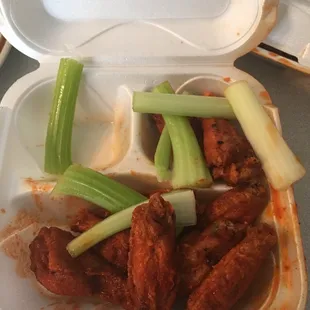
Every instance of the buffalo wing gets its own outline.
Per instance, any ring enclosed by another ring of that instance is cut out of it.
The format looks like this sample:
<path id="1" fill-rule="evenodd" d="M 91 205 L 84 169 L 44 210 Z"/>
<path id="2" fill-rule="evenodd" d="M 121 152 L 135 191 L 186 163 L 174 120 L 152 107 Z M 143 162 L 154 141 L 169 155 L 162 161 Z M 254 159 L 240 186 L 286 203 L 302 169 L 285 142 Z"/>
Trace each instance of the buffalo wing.
<path id="1" fill-rule="evenodd" d="M 236 223 L 241 223 L 252 224 L 262 212 L 268 203 L 269 199 L 269 191 L 266 185 L 259 183 L 253 183 L 248 185 L 240 185 L 226 192 L 220 196 L 208 206 L 205 206 L 204 211 L 198 219 L 198 227 L 203 228 L 210 223 L 211 223 L 219 219 L 225 219 Z"/>
<path id="2" fill-rule="evenodd" d="M 199 286 L 202 281 L 210 272 L 215 264 L 245 236 L 246 225 L 242 224 L 234 224 L 228 221 L 222 220 L 209 225 L 201 234 L 200 231 L 193 231 L 184 237 L 180 242 L 178 249 L 178 266 L 180 274 L 180 283 L 178 291 L 181 295 L 187 295 L 192 292 L 195 288 Z"/>
<path id="3" fill-rule="evenodd" d="M 96 245 L 94 248 L 97 253 L 102 256 L 110 263 L 114 265 L 119 268 L 125 272 L 127 272 L 127 267 L 129 248 L 129 240 L 130 230 L 124 230 L 112 236 Z M 97 211 L 89 210 L 83 210 L 76 215 L 71 224 L 71 230 L 77 232 L 83 232 L 89 229 L 104 219 L 104 218 L 108 216 L 102 217 L 106 214 L 94 209 Z"/>
<path id="4" fill-rule="evenodd" d="M 266 224 L 260 224 L 259 226 L 249 229 L 248 233 L 245 239 L 234 248 L 216 265 L 211 273 L 194 292 L 190 295 L 187 306 L 187 310 L 228 310 L 240 299 L 253 280 L 263 262 L 277 241 L 276 234 L 273 228 Z"/>
<path id="5" fill-rule="evenodd" d="M 89 296 L 93 294 L 93 289 L 91 281 L 81 267 L 81 263 L 86 259 L 87 260 L 90 254 L 82 255 L 77 259 L 73 259 L 66 250 L 67 245 L 73 238 L 72 234 L 55 227 L 48 228 L 44 226 L 30 245 L 31 258 L 31 269 L 34 273 L 37 279 L 45 288 L 51 292 L 59 295 L 78 296 Z"/>
<path id="6" fill-rule="evenodd" d="M 131 301 L 129 294 L 126 277 L 121 272 L 91 251 L 88 251 L 76 258 L 72 258 L 66 249 L 67 244 L 75 238 L 71 233 L 55 227 L 43 227 L 30 245 L 31 258 L 31 269 L 34 273 L 37 279 L 46 289 L 55 294 L 61 295 L 85 297 L 89 296 L 98 295 L 106 301 L 121 305 L 126 309 L 131 309 Z"/>
<path id="7" fill-rule="evenodd" d="M 148 203 L 140 206 L 134 210 L 132 218 L 132 225 L 130 235 L 130 248 L 128 268 L 128 275 L 129 287 L 134 305 L 134 309 L 163 310 L 168 310 L 172 308 L 176 296 L 177 280 L 177 275 L 175 263 L 175 214 L 171 204 L 163 200 L 159 194 L 154 194 L 150 199 Z"/>
<path id="8" fill-rule="evenodd" d="M 261 175 L 262 171 L 261 165 L 248 141 L 247 141 L 245 137 L 241 136 L 229 121 L 222 119 L 203 119 L 202 122 L 204 141 L 204 153 L 208 166 L 212 169 L 213 179 L 223 179 L 230 185 L 235 185 L 248 182 L 248 181 Z"/>

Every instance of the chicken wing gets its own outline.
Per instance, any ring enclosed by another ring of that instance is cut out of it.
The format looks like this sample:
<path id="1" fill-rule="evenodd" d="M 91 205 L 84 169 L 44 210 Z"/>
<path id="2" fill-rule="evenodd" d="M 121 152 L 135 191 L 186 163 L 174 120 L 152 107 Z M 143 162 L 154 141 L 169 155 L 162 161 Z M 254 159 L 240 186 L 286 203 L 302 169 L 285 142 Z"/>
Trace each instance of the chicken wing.
<path id="1" fill-rule="evenodd" d="M 221 220 L 211 224 L 202 232 L 196 230 L 185 236 L 180 242 L 178 248 L 178 265 L 180 277 L 180 283 L 178 293 L 185 296 L 191 293 L 194 289 L 200 285 L 203 280 L 211 271 L 213 266 L 244 237 L 246 229 L 246 225 L 242 224 L 234 224 L 228 221 Z"/>
<path id="2" fill-rule="evenodd" d="M 93 294 L 91 282 L 85 273 L 81 271 L 80 264 L 81 259 L 77 260 L 73 259 L 66 250 L 66 245 L 74 238 L 70 233 L 54 227 L 49 228 L 43 227 L 36 238 L 32 242 L 29 247 L 31 254 L 31 269 L 34 273 L 38 281 L 48 290 L 55 294 L 73 296 L 89 296 Z"/>
<path id="3" fill-rule="evenodd" d="M 71 233 L 60 229 L 56 227 L 43 227 L 30 245 L 31 258 L 31 269 L 34 273 L 37 279 L 47 290 L 58 295 L 74 296 L 85 297 L 99 294 L 101 298 L 112 303 L 121 305 L 126 309 L 132 309 L 127 283 L 127 279 L 124 274 L 91 251 L 88 251 L 76 258 L 72 258 L 66 249 L 67 244 L 75 238 Z"/>
<path id="4" fill-rule="evenodd" d="M 154 194 L 150 199 L 148 204 L 141 205 L 134 210 L 132 218 L 132 224 L 130 236 L 130 249 L 128 267 L 128 279 L 130 292 L 135 306 L 134 309 L 163 310 L 171 310 L 176 297 L 177 277 L 175 258 L 175 214 L 171 204 L 163 200 L 159 194 Z"/>
<path id="5" fill-rule="evenodd" d="M 94 248 L 95 251 L 109 262 L 122 270 L 127 273 L 127 267 L 129 248 L 129 240 L 130 230 L 128 229 L 120 232 L 97 244 Z M 104 218 L 98 216 L 97 213 L 101 216 L 108 215 L 104 213 L 98 213 L 97 210 L 95 215 L 92 210 L 85 209 L 80 212 L 77 215 L 73 220 L 71 224 L 71 230 L 77 232 L 82 232 L 86 231 L 104 219 Z"/>
<path id="6" fill-rule="evenodd" d="M 202 123 L 204 139 L 204 151 L 206 160 L 208 165 L 212 169 L 213 179 L 223 179 L 230 185 L 235 185 L 247 182 L 259 176 L 263 173 L 260 162 L 255 155 L 251 146 L 245 137 L 241 136 L 229 121 L 222 119 L 203 119 Z"/>
<path id="7" fill-rule="evenodd" d="M 214 268 L 210 275 L 206 277 L 200 286 L 190 295 L 187 306 L 187 310 L 228 310 L 239 300 L 251 283 L 265 259 L 277 241 L 276 233 L 273 228 L 266 224 L 260 224 L 258 227 L 250 228 L 245 239 L 228 253 Z"/>
<path id="8" fill-rule="evenodd" d="M 252 224 L 265 208 L 269 201 L 269 191 L 266 185 L 259 183 L 253 183 L 248 185 L 240 185 L 226 192 L 220 196 L 208 206 L 205 207 L 204 213 L 202 213 L 198 219 L 198 227 L 203 228 L 210 223 L 211 223 L 219 219 L 225 219 L 233 222 L 234 223 L 241 223 Z"/>

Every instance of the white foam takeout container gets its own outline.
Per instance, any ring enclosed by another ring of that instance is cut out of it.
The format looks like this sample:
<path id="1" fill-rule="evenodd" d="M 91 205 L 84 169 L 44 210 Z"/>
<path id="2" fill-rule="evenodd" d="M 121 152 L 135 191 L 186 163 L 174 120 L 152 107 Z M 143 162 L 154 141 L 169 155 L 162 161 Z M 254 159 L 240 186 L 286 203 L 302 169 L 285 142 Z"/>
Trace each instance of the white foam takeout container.
<path id="1" fill-rule="evenodd" d="M 304 30 L 310 28 L 310 0 L 280 0 L 278 11 L 278 19 L 277 23 L 269 35 L 264 41 L 264 43 L 282 52 L 284 52 L 297 58 L 298 63 L 287 58 L 283 55 L 280 55 L 274 52 L 269 52 L 261 48 L 256 49 L 253 51 L 262 56 L 270 59 L 281 64 L 303 72 L 309 74 L 310 72 L 310 40 L 308 32 Z"/>
<path id="2" fill-rule="evenodd" d="M 181 0 L 133 1 L 69 0 L 65 1 L 45 0 L 0 0 L 0 29 L 13 45 L 22 52 L 40 62 L 39 69 L 23 77 L 12 86 L 3 98 L 0 113 L 0 237 L 1 241 L 0 262 L 0 306 L 2 310 L 21 309 L 25 310 L 44 309 L 77 309 L 77 302 L 48 294 L 38 286 L 29 268 L 29 254 L 28 245 L 41 225 L 66 225 L 69 217 L 86 204 L 78 200 L 70 198 L 54 201 L 48 195 L 54 183 L 42 172 L 45 135 L 59 58 L 65 56 L 75 57 L 84 62 L 85 68 L 78 98 L 73 137 L 73 157 L 74 161 L 101 171 L 143 192 L 161 187 L 156 181 L 153 157 L 158 138 L 158 134 L 148 116 L 131 112 L 131 94 L 133 90 L 144 91 L 165 80 L 169 80 L 178 91 L 188 90 L 198 93 L 208 90 L 221 95 L 228 83 L 241 79 L 247 80 L 269 112 L 279 130 L 281 130 L 278 112 L 263 86 L 251 76 L 235 68 L 234 60 L 251 50 L 265 38 L 276 22 L 278 0 L 216 0 L 193 1 Z M 284 192 L 272 192 L 271 202 L 262 216 L 262 221 L 273 224 L 277 229 L 279 244 L 245 297 L 238 305 L 239 309 L 305 309 L 307 281 L 296 207 L 292 188 Z M 205 200 L 228 189 L 222 183 L 204 191 Z M 78 305 L 82 309 L 115 309 L 115 306 L 96 306 L 92 303 Z"/>

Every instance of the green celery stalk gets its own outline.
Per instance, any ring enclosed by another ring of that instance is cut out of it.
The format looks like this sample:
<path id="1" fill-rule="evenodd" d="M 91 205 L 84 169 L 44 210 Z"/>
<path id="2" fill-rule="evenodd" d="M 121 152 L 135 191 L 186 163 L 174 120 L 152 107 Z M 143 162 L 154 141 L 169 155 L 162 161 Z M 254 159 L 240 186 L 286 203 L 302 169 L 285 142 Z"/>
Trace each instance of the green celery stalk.
<path id="1" fill-rule="evenodd" d="M 181 116 L 193 117 L 212 118 L 217 118 L 234 119 L 236 118 L 233 110 L 227 99 L 220 97 L 213 97 L 189 95 L 184 94 L 176 95 L 177 94 L 138 92 L 134 92 L 133 97 L 133 110 L 134 112 Z"/>
<path id="2" fill-rule="evenodd" d="M 171 173 L 170 169 L 169 171 L 172 148 L 171 141 L 167 127 L 165 126 L 161 134 L 156 150 L 154 157 L 154 162 L 157 174 L 157 178 L 159 182 L 168 181 L 171 179 Z"/>
<path id="3" fill-rule="evenodd" d="M 158 181 L 162 182 L 163 181 L 169 181 L 171 178 L 171 171 L 169 170 L 171 157 L 172 153 L 171 139 L 170 138 L 168 129 L 165 127 L 162 132 L 157 146 L 154 158 L 154 162 L 157 174 Z M 174 91 L 169 82 L 165 81 L 157 86 L 153 89 L 153 93 L 163 93 L 174 94 Z"/>
<path id="4" fill-rule="evenodd" d="M 44 168 L 45 172 L 57 175 L 61 174 L 72 164 L 71 153 L 71 146 L 73 122 L 77 97 L 82 73 L 84 66 L 75 60 L 67 58 L 60 59 L 60 61 L 51 111 L 50 113 L 45 144 L 45 163 Z"/>
<path id="5" fill-rule="evenodd" d="M 212 184 L 212 177 L 207 167 L 199 145 L 194 132 L 187 118 L 185 117 L 163 114 L 163 117 L 165 121 L 169 134 L 172 145 L 173 153 L 173 163 L 172 184 L 173 188 L 184 188 L 207 187 Z M 178 96 L 176 95 L 165 95 L 169 92 L 171 93 L 173 90 L 170 84 L 166 81 L 156 87 L 150 95 L 157 96 L 156 95 L 173 97 L 179 99 L 187 96 L 185 95 Z M 160 141 L 161 153 L 164 149 L 163 145 L 166 143 L 164 136 L 163 141 Z M 162 174 L 162 165 L 158 164 L 156 167 L 158 172 Z M 152 101 L 152 105 L 156 106 L 157 104 L 156 100 Z M 164 175 L 168 172 L 164 166 Z M 163 164 L 167 165 L 167 158 Z M 147 94 L 145 93 L 135 93 L 138 94 Z M 162 158 L 159 159 L 163 162 Z"/>
<path id="6" fill-rule="evenodd" d="M 131 225 L 132 215 L 135 208 L 142 204 L 140 203 L 110 216 L 106 219 L 97 224 L 90 229 L 83 233 L 73 240 L 67 245 L 67 249 L 72 257 L 77 257 L 90 248 L 99 242 L 106 239 L 111 236 L 130 227 Z M 197 220 L 196 215 L 196 204 L 194 192 L 190 190 L 186 190 L 182 191 L 176 191 L 167 193 L 162 195 L 163 198 L 171 203 L 174 209 L 176 216 L 176 226 L 190 226 L 195 225 Z M 145 199 L 144 203 L 149 202 Z M 180 229 L 176 230 L 180 232 Z"/>
<path id="7" fill-rule="evenodd" d="M 295 182 L 302 178 L 305 174 L 305 169 L 285 141 L 279 132 L 249 85 L 247 81 L 237 81 L 226 88 L 225 95 L 229 101 L 247 138 L 261 162 L 268 180 L 274 189 L 279 190 L 286 190 Z"/>
<path id="8" fill-rule="evenodd" d="M 71 165 L 65 172 L 63 176 L 59 179 L 52 192 L 52 195 L 69 195 L 79 197 L 91 202 L 108 210 L 112 213 L 118 212 L 128 207 L 146 200 L 146 197 L 142 195 L 122 184 L 94 170 L 77 165 Z"/>
<path id="9" fill-rule="evenodd" d="M 206 163 L 194 132 L 190 124 L 189 120 L 185 117 L 166 115 L 163 116 L 172 142 L 173 154 L 173 167 L 172 184 L 173 188 L 184 188 L 207 187 L 211 186 L 212 182 L 212 178 L 210 172 L 207 167 Z"/>

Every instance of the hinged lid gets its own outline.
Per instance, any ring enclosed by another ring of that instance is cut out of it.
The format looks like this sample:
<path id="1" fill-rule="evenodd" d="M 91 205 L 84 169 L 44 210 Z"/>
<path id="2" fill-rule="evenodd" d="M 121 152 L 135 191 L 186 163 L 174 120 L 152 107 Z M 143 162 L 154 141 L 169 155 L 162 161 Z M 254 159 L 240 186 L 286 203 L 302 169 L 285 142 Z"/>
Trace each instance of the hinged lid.
<path id="1" fill-rule="evenodd" d="M 280 0 L 278 23 L 266 40 L 265 43 L 277 49 L 285 52 L 296 57 L 301 65 L 306 67 L 310 67 L 310 37 L 309 33 L 310 25 L 310 0 Z"/>
<path id="2" fill-rule="evenodd" d="M 42 62 L 54 62 L 61 56 L 82 57 L 88 59 L 95 63 L 101 61 L 114 63 L 133 61 L 136 65 L 145 62 L 149 63 L 169 62 L 173 61 L 193 63 L 195 56 L 195 61 L 200 61 L 218 63 L 231 63 L 237 58 L 246 53 L 259 44 L 268 34 L 276 22 L 276 15 L 278 0 L 166 0 L 65 0 L 0 0 L 0 30 L 16 48 L 25 54 Z"/>

